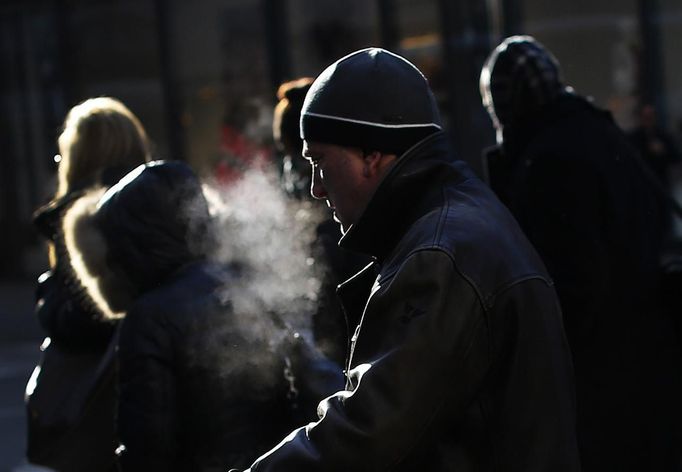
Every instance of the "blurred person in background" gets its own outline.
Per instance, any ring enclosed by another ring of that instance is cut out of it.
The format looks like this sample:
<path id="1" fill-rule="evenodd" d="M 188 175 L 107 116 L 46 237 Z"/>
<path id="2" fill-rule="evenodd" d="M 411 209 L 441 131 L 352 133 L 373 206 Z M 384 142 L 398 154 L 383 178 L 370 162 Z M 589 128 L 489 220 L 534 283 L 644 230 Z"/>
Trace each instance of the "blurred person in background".
<path id="1" fill-rule="evenodd" d="M 324 267 L 324 273 L 317 312 L 313 316 L 313 331 L 316 342 L 324 353 L 341 366 L 347 354 L 347 341 L 350 337 L 348 325 L 336 295 L 336 289 L 339 284 L 349 278 L 370 262 L 368 257 L 340 248 L 337 243 L 341 235 L 338 225 L 331 217 L 326 217 L 316 228 L 316 242 L 312 250 Z M 296 199 L 314 201 L 310 195 L 311 182 L 309 165 L 302 155 L 303 143 L 300 133 L 300 113 L 305 96 L 313 82 L 313 78 L 302 78 L 284 83 L 278 89 L 277 96 L 279 100 L 274 110 L 273 123 L 273 138 L 282 158 L 281 166 L 282 184 L 287 194 Z"/>
<path id="2" fill-rule="evenodd" d="M 422 73 L 406 59 L 383 49 L 371 48 L 350 53 L 321 72 L 307 93 L 300 117 L 305 156 L 311 164 L 313 197 L 327 202 L 342 230 L 341 247 L 371 256 L 375 261 L 338 288 L 353 334 L 346 366 L 346 388 L 319 403 L 319 420 L 295 431 L 252 465 L 252 471 L 525 471 L 579 471 L 574 424 L 574 402 L 570 353 L 565 339 L 557 297 L 544 266 L 508 211 L 464 163 L 453 158 L 432 91 Z"/>
<path id="3" fill-rule="evenodd" d="M 339 388 L 341 373 L 321 379 L 315 376 L 316 368 L 325 365 L 305 344 L 276 314 L 239 312 L 233 302 L 237 294 L 229 290 L 248 268 L 235 264 L 215 263 L 209 256 L 216 237 L 229 238 L 230 234 L 215 234 L 200 180 L 185 163 L 155 161 L 135 169 L 105 193 L 94 192 L 70 209 L 65 218 L 66 243 L 80 282 L 108 319 L 122 319 L 118 346 L 119 384 L 117 430 L 122 445 L 118 449 L 122 471 L 216 471 L 245 465 L 272 446 L 287 431 L 313 417 L 317 401 Z"/>
<path id="4" fill-rule="evenodd" d="M 673 137 L 659 126 L 655 109 L 652 105 L 644 103 L 638 107 L 637 120 L 637 126 L 629 133 L 629 137 L 635 147 L 640 153 L 644 160 L 651 168 L 664 186 L 669 186 L 669 168 L 673 165 L 679 163 L 682 159 L 680 153 Z"/>
<path id="5" fill-rule="evenodd" d="M 577 399 L 577 426 L 582 465 L 584 471 L 679 471 L 682 441 L 680 421 L 682 367 L 678 343 L 660 305 L 659 266 L 662 238 L 663 205 L 626 137 L 607 112 L 596 107 L 563 83 L 557 59 L 531 36 L 516 36 L 505 39 L 488 57 L 481 74 L 480 93 L 497 131 L 499 146 L 486 155 L 490 184 L 514 215 L 542 257 L 556 285 L 575 368 Z"/>
<path id="6" fill-rule="evenodd" d="M 653 184 L 661 187 L 660 192 L 666 195 L 672 195 L 670 170 L 682 161 L 682 157 L 673 137 L 669 133 L 659 126 L 656 114 L 656 110 L 652 105 L 644 103 L 638 106 L 637 125 L 628 135 L 632 143 L 639 153 L 645 163 L 651 170 L 657 179 Z M 673 216 L 671 211 L 664 215 L 663 228 L 666 239 L 673 238 L 672 230 Z"/>
<path id="7" fill-rule="evenodd" d="M 281 157 L 281 164 L 280 169 L 283 187 L 288 194 L 296 198 L 305 198 L 309 197 L 310 182 L 309 167 L 302 155 L 303 144 L 299 129 L 300 111 L 307 92 L 314 79 L 312 78 L 305 77 L 283 83 L 278 87 L 277 96 L 278 102 L 275 107 L 273 115 L 273 137 L 277 150 Z"/>
<path id="8" fill-rule="evenodd" d="M 648 103 L 640 103 L 637 108 L 637 125 L 628 135 L 631 141 L 640 154 L 647 174 L 663 200 L 665 211 L 663 217 L 664 246 L 661 258 L 662 305 L 675 324 L 678 342 L 682 342 L 682 236 L 675 227 L 675 221 L 682 221 L 682 207 L 674 195 L 679 192 L 680 176 L 682 158 L 675 137 L 660 126 L 655 107 Z"/>
<path id="9" fill-rule="evenodd" d="M 137 117 L 122 103 L 114 98 L 100 97 L 89 99 L 72 108 L 67 115 L 62 132 L 58 139 L 58 188 L 52 200 L 34 213 L 35 225 L 48 242 L 50 269 L 40 276 L 37 289 L 36 315 L 48 337 L 43 345 L 43 359 L 28 385 L 28 458 L 31 462 L 66 471 L 108 471 L 113 462 L 114 429 L 113 425 L 114 399 L 113 365 L 110 360 L 115 323 L 102 317 L 75 282 L 73 271 L 65 249 L 62 222 L 64 213 L 90 189 L 109 187 L 129 171 L 150 159 L 149 144 L 145 131 Z"/>

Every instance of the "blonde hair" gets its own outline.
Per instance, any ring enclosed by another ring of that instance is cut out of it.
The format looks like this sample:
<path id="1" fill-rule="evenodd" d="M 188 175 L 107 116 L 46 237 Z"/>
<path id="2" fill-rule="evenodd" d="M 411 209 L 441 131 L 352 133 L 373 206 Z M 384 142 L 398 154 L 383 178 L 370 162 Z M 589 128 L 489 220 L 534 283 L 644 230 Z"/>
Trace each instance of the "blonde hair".
<path id="1" fill-rule="evenodd" d="M 63 131 L 57 140 L 62 160 L 59 165 L 56 199 L 62 197 L 84 182 L 98 179 L 105 169 L 115 167 L 130 170 L 141 164 L 150 160 L 149 143 L 146 133 L 139 119 L 119 100 L 108 97 L 99 97 L 86 100 L 72 108 L 65 119 Z"/>

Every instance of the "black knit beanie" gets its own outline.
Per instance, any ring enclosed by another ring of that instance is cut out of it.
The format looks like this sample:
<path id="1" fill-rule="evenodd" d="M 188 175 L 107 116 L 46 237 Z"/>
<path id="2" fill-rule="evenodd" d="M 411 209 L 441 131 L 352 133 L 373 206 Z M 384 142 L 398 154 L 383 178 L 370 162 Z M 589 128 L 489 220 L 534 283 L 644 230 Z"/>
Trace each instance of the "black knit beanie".
<path id="1" fill-rule="evenodd" d="M 301 137 L 305 140 L 351 147 L 357 147 L 364 150 L 400 154 L 427 136 L 441 129 L 441 122 L 435 99 L 423 74 L 412 64 L 402 57 L 381 48 L 369 48 L 354 52 L 340 59 L 323 71 L 314 82 L 307 94 L 301 113 Z"/>

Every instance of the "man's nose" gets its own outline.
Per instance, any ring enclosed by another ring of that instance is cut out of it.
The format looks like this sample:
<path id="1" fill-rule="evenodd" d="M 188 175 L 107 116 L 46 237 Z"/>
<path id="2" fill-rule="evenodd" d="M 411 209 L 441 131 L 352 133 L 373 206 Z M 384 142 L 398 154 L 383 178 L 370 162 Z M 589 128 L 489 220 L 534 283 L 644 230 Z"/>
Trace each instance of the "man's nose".
<path id="1" fill-rule="evenodd" d="M 321 181 L 319 169 L 315 168 L 312 171 L 312 175 L 310 191 L 312 197 L 316 199 L 324 199 L 327 197 L 327 193 Z"/>

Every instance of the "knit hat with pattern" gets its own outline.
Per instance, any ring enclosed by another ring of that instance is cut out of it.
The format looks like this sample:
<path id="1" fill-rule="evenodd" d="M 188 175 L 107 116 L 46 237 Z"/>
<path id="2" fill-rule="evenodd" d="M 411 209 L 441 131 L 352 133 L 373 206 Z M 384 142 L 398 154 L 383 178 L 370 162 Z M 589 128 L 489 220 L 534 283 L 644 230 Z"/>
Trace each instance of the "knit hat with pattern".
<path id="1" fill-rule="evenodd" d="M 545 47 L 530 36 L 513 36 L 504 40 L 488 57 L 482 71 L 480 85 L 483 103 L 502 125 L 505 125 L 528 116 L 554 101 L 560 93 L 566 89 L 562 81 L 558 61 Z"/>

